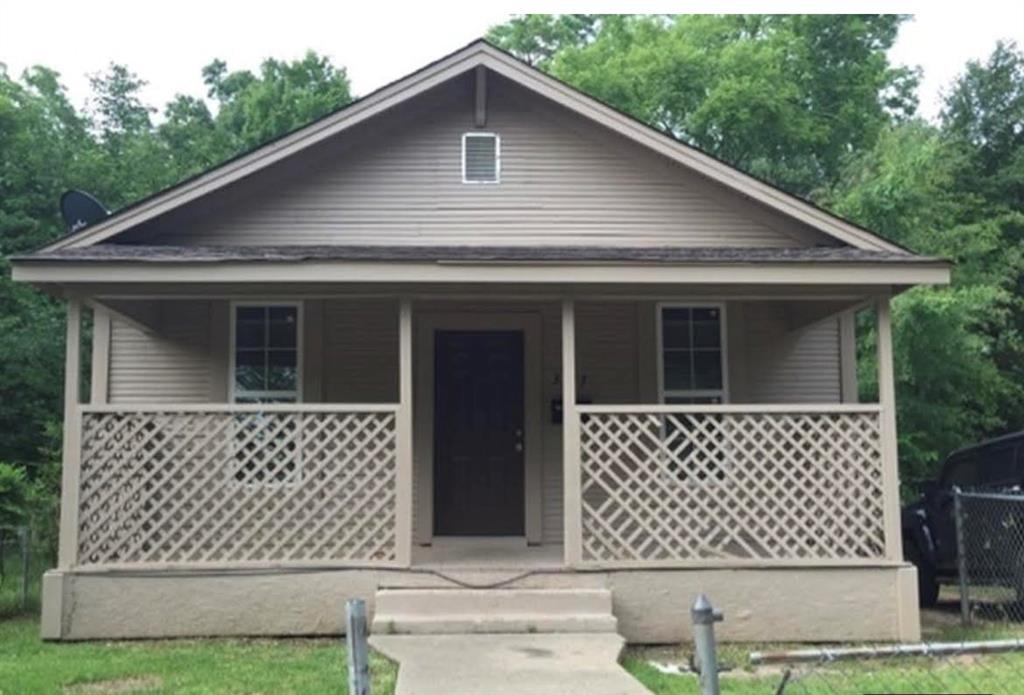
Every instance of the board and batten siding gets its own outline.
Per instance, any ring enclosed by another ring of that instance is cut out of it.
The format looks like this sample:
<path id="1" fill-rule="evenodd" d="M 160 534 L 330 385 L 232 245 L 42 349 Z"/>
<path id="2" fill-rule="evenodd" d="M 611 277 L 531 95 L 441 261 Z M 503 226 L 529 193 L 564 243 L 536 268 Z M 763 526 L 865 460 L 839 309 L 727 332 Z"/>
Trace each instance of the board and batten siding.
<path id="1" fill-rule="evenodd" d="M 146 333 L 113 319 L 110 346 L 109 397 L 112 403 L 198 403 L 226 401 L 227 302 L 175 301 L 160 304 L 160 333 Z M 840 345 L 837 319 L 828 319 L 794 329 L 784 304 L 776 302 L 727 302 L 730 398 L 733 402 L 780 403 L 840 403 Z M 319 312 L 319 341 L 307 333 L 305 363 L 319 365 L 318 381 L 324 402 L 394 402 L 398 396 L 397 302 L 390 300 L 325 300 L 307 304 L 307 327 L 313 324 L 308 313 Z M 655 302 L 578 302 L 577 306 L 577 363 L 579 392 L 597 404 L 651 402 L 656 398 Z M 541 409 L 542 482 L 542 542 L 556 544 L 563 542 L 562 427 L 551 420 L 551 401 L 561 396 L 561 338 L 559 305 L 554 302 L 417 302 L 414 312 L 483 313 L 491 311 L 536 313 L 541 318 L 541 402 L 527 405 Z M 416 418 L 413 425 L 419 433 L 433 424 Z M 317 400 L 317 389 L 306 386 L 307 400 Z"/>
<path id="2" fill-rule="evenodd" d="M 788 247 L 835 242 L 820 233 L 770 211 L 512 83 L 493 77 L 489 86 L 486 127 L 474 128 L 474 96 L 468 80 L 457 80 L 417 99 L 402 110 L 352 132 L 238 184 L 216 204 L 210 203 L 199 213 L 159 220 L 125 237 L 126 241 L 186 245 L 371 244 L 572 245 Z M 463 184 L 461 168 L 462 134 L 475 129 L 500 136 L 500 184 Z"/>

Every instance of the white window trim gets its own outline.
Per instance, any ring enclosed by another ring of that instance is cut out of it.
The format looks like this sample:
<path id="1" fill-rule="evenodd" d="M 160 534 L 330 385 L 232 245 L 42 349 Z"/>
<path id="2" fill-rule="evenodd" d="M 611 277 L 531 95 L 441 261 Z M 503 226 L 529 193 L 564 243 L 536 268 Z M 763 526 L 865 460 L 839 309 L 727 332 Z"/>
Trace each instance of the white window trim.
<path id="1" fill-rule="evenodd" d="M 658 403 L 665 404 L 666 395 L 686 398 L 719 397 L 722 403 L 729 403 L 729 388 L 726 302 L 701 301 L 683 301 L 659 302 L 655 305 L 656 316 L 656 356 L 658 383 Z M 715 309 L 719 310 L 722 386 L 720 390 L 713 389 L 681 390 L 673 389 L 666 392 L 664 372 L 663 312 L 665 308 Z"/>
<path id="2" fill-rule="evenodd" d="M 296 404 L 303 402 L 304 360 L 304 301 L 268 299 L 264 300 L 234 300 L 230 301 L 229 318 L 228 402 L 234 404 L 239 394 L 236 390 L 235 379 L 236 355 L 237 350 L 236 341 L 237 307 L 295 307 L 297 319 L 296 326 L 296 391 L 278 391 L 242 392 L 243 397 L 251 393 L 258 393 L 263 396 L 271 398 L 281 398 L 294 396 Z"/>
<path id="3" fill-rule="evenodd" d="M 461 165 L 462 171 L 462 183 L 474 185 L 492 185 L 499 184 L 501 180 L 501 138 L 497 133 L 481 131 L 471 131 L 463 134 L 462 139 Z M 491 181 L 468 180 L 466 168 L 466 143 L 468 138 L 473 138 L 475 137 L 493 137 L 495 141 L 495 179 Z"/>

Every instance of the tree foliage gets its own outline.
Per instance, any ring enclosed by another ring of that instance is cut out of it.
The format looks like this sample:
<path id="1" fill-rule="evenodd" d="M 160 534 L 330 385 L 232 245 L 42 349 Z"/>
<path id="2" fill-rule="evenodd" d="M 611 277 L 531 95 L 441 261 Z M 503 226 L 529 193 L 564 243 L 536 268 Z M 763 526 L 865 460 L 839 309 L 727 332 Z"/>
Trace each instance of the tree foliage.
<path id="1" fill-rule="evenodd" d="M 890 120 L 910 116 L 917 107 L 913 92 L 917 79 L 915 72 L 889 65 L 886 55 L 904 18 L 896 16 L 777 15 L 614 16 L 569 16 L 535 15 L 516 19 L 491 31 L 490 39 L 588 93 L 745 170 L 796 193 L 807 194 L 835 180 L 844 156 L 869 146 Z"/>
<path id="2" fill-rule="evenodd" d="M 11 281 L 7 255 L 31 250 L 65 233 L 57 205 L 61 192 L 70 188 L 87 189 L 113 208 L 124 206 L 348 103 L 351 99 L 347 74 L 324 58 L 310 53 L 295 62 L 267 60 L 257 75 L 246 71 L 229 72 L 223 61 L 213 61 L 203 73 L 216 107 L 212 110 L 203 98 L 179 95 L 164 109 L 162 121 L 140 95 L 145 82 L 127 67 L 115 64 L 91 77 L 92 94 L 84 110 L 77 110 L 70 102 L 57 73 L 44 67 L 33 67 L 15 79 L 0 65 L 0 459 L 26 474 L 29 484 L 27 498 L 19 485 L 19 499 L 29 499 L 36 537 L 53 547 L 56 539 L 50 524 L 56 512 L 55 491 L 59 478 L 59 425 L 62 415 L 62 388 L 64 320 L 62 306 L 38 291 Z"/>

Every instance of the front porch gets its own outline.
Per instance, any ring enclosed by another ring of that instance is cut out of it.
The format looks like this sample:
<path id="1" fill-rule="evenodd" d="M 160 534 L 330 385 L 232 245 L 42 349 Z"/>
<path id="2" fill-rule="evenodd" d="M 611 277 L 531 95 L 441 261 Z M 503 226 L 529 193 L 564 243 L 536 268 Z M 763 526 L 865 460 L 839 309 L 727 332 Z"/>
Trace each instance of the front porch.
<path id="1" fill-rule="evenodd" d="M 775 296 L 523 298 L 362 298 L 293 295 L 267 305 L 301 305 L 295 363 L 302 402 L 242 402 L 217 365 L 237 370 L 236 326 L 217 335 L 256 299 L 97 298 L 86 303 L 95 312 L 89 403 L 79 403 L 76 379 L 69 377 L 60 566 L 51 580 L 51 624 L 77 587 L 197 574 L 240 589 L 252 573 L 289 577 L 323 601 L 341 588 L 372 600 L 371 587 L 473 585 L 617 587 L 616 605 L 630 606 L 623 633 L 638 641 L 660 640 L 686 624 L 659 624 L 659 609 L 645 598 L 654 586 L 699 591 L 739 569 L 750 573 L 741 581 L 732 573 L 726 591 L 818 592 L 824 602 L 836 587 L 891 595 L 896 606 L 914 603 L 900 551 L 888 296 Z M 439 425 L 460 382 L 442 379 L 444 340 L 458 338 L 452 360 L 470 382 L 487 373 L 486 390 L 522 389 L 513 399 L 464 390 L 474 407 L 447 413 L 456 420 L 484 411 L 501 420 L 461 454 L 475 466 L 509 466 L 518 483 L 499 475 L 499 492 L 512 490 L 511 504 L 478 481 L 457 480 L 467 469 L 441 470 L 463 429 Z M 852 376 L 852 309 L 871 305 L 877 307 L 881 403 L 857 404 Z M 505 510 L 476 530 L 473 513 L 444 519 L 438 500 L 457 500 L 438 486 L 455 484 L 491 495 Z M 473 378 L 473 335 L 512 335 L 522 371 L 485 364 Z M 714 321 L 719 334 L 704 347 L 674 347 L 684 332 L 706 331 Z M 78 345 L 83 302 L 70 301 L 68 346 Z M 706 324 L 679 324 L 680 307 L 710 307 Z M 866 626 L 864 636 L 912 634 L 905 615 L 897 627 Z M 719 356 L 721 368 L 696 371 L 702 352 Z M 687 383 L 678 382 L 676 350 L 688 354 Z M 80 373 L 79 352 L 68 350 L 68 375 Z M 165 394 L 157 387 L 166 373 L 181 377 Z M 207 402 L 180 402 L 180 392 L 199 393 Z M 277 597 L 286 586 L 264 579 L 265 588 Z M 85 634 L 53 625 L 51 637 Z M 236 394 L 236 402 L 214 402 L 217 393 Z M 463 533 L 441 529 L 454 521 Z M 334 402 L 348 392 L 354 402 Z"/>

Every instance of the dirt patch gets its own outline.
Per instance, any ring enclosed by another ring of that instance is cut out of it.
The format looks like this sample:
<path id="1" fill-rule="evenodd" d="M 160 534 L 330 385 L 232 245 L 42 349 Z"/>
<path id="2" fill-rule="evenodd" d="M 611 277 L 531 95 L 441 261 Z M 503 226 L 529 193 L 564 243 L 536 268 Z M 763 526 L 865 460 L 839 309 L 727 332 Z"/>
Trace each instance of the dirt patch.
<path id="1" fill-rule="evenodd" d="M 71 695 L 105 695 L 123 693 L 131 693 L 157 689 L 163 685 L 163 679 L 153 676 L 143 676 L 75 684 L 64 688 L 64 693 Z"/>

